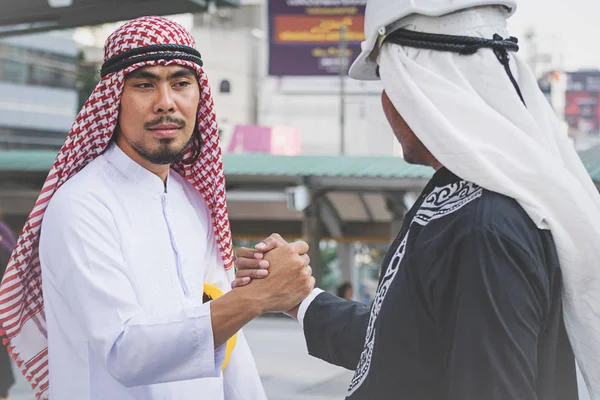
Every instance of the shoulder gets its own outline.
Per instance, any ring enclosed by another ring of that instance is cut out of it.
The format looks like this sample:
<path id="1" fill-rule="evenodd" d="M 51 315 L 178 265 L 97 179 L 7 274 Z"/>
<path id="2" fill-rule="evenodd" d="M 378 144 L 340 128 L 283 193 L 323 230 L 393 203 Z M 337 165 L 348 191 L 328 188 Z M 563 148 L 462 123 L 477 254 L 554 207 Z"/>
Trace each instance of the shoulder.
<path id="1" fill-rule="evenodd" d="M 418 226 L 414 243 L 418 253 L 440 254 L 447 252 L 440 250 L 459 245 L 464 241 L 475 236 L 484 237 L 490 239 L 495 238 L 523 250 L 532 258 L 544 257 L 544 246 L 552 239 L 538 228 L 517 201 L 501 194 L 484 189 L 477 185 L 467 181 L 461 180 L 446 186 L 437 188 L 428 195 L 416 214 L 412 222 Z"/>
<path id="2" fill-rule="evenodd" d="M 487 190 L 462 180 L 458 186 L 465 192 L 460 195 L 456 193 L 443 202 L 445 211 L 437 218 L 431 217 L 428 223 L 416 231 L 410 256 L 420 272 L 418 276 L 425 282 L 435 282 L 451 286 L 460 275 L 470 282 L 519 282 L 524 279 L 536 288 L 537 293 L 545 296 L 549 287 L 549 277 L 554 267 L 558 265 L 554 257 L 552 237 L 548 231 L 539 230 L 517 201 L 501 194 Z"/>
<path id="3" fill-rule="evenodd" d="M 438 228 L 443 225 L 447 234 L 454 235 L 474 230 L 499 234 L 514 235 L 520 233 L 526 233 L 537 234 L 538 229 L 518 202 L 511 198 L 498 193 L 487 190 L 471 182 L 461 180 L 445 186 L 435 188 L 425 199 L 416 214 L 413 222 L 425 227 Z"/>
<path id="4" fill-rule="evenodd" d="M 44 224 L 55 223 L 62 221 L 66 223 L 74 219 L 83 217 L 85 215 L 89 217 L 89 212 L 92 210 L 97 213 L 106 207 L 111 197 L 111 192 L 108 188 L 108 183 L 107 172 L 109 165 L 103 157 L 98 157 L 92 161 L 58 188 L 49 201 L 48 206 L 44 214 Z"/>
<path id="5" fill-rule="evenodd" d="M 489 236 L 497 236 L 516 244 L 520 244 L 526 247 L 537 245 L 540 238 L 540 231 L 519 203 L 514 199 L 501 194 L 484 189 L 480 198 L 475 202 L 465 207 L 464 214 L 459 216 L 457 222 L 469 227 L 469 231 Z"/>
<path id="6" fill-rule="evenodd" d="M 59 260 L 67 253 L 81 251 L 84 245 L 101 246 L 108 248 L 117 248 L 113 242 L 119 238 L 119 234 L 114 213 L 114 194 L 109 190 L 110 186 L 103 182 L 106 178 L 102 172 L 106 166 L 101 159 L 96 159 L 89 164 L 59 187 L 50 199 L 42 219 L 39 242 L 40 256 L 47 265 L 52 259 Z"/>

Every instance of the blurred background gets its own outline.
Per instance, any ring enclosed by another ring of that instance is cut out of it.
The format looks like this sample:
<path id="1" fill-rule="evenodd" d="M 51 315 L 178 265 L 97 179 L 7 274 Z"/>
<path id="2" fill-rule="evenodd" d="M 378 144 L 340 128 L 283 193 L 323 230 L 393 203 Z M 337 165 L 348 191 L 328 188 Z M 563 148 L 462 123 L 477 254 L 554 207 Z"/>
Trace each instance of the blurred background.
<path id="1" fill-rule="evenodd" d="M 381 85 L 377 82 L 358 82 L 346 77 L 347 68 L 359 52 L 363 36 L 364 0 L 0 0 L 0 219 L 18 235 L 58 151 L 79 110 L 98 81 L 106 37 L 125 20 L 144 15 L 168 15 L 191 31 L 204 61 L 214 97 L 220 129 L 232 229 L 236 246 L 250 246 L 275 231 L 290 240 L 302 238 L 311 244 L 311 263 L 320 288 L 368 304 L 375 292 L 380 262 L 388 245 L 399 230 L 404 214 L 434 171 L 404 163 L 400 149 L 383 114 L 380 103 Z M 508 27 L 520 40 L 521 52 L 539 79 L 539 84 L 594 179 L 600 186 L 600 23 L 600 2 L 591 0 L 522 0 Z M 298 325 L 284 317 L 270 315 L 253 322 L 247 330 L 270 399 L 342 399 L 351 374 L 308 357 Z M 13 400 L 33 399 L 26 385 L 21 379 L 12 391 Z"/>

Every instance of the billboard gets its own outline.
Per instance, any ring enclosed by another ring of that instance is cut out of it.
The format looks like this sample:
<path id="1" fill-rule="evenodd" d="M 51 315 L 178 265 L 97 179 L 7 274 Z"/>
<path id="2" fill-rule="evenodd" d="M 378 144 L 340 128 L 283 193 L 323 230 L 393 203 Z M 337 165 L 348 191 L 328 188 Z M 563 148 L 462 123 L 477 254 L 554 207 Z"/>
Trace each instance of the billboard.
<path id="1" fill-rule="evenodd" d="M 345 26 L 346 52 L 345 50 L 346 68 L 350 65 L 360 52 L 360 44 L 364 39 L 364 15 L 366 0 L 268 0 L 269 46 L 269 76 L 317 76 L 338 75 L 340 71 L 341 60 L 340 53 L 340 27 Z"/>
<path id="2" fill-rule="evenodd" d="M 600 135 L 600 71 L 582 71 L 578 72 L 572 72 L 567 74 L 567 85 L 565 111 L 565 116 L 571 132 L 587 135 Z"/>
<path id="3" fill-rule="evenodd" d="M 262 153 L 276 155 L 286 155 L 291 156 L 301 154 L 301 138 L 300 131 L 297 127 L 283 126 L 267 126 L 245 125 L 236 125 L 230 135 L 224 135 L 221 143 L 226 153 Z"/>

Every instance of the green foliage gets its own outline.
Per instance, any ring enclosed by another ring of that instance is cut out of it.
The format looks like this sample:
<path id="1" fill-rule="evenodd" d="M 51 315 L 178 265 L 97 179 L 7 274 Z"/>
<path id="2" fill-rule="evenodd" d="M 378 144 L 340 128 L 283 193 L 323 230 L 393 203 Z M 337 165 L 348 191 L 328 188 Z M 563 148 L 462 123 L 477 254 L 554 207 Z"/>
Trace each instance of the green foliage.
<path id="1" fill-rule="evenodd" d="M 76 81 L 76 87 L 78 94 L 78 109 L 81 109 L 95 88 L 100 79 L 99 68 L 95 66 L 86 65 L 84 55 L 81 50 L 78 55 L 79 64 L 78 67 Z"/>

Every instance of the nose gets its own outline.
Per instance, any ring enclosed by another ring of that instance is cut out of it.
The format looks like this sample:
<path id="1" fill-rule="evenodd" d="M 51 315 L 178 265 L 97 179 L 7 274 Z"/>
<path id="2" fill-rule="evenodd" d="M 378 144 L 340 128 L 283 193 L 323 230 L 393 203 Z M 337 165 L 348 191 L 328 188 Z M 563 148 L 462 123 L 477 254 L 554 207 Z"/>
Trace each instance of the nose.
<path id="1" fill-rule="evenodd" d="M 166 113 L 170 114 L 175 112 L 176 108 L 176 104 L 172 95 L 171 88 L 169 85 L 160 85 L 159 90 L 156 91 L 157 95 L 155 106 L 155 113 L 162 114 Z"/>

